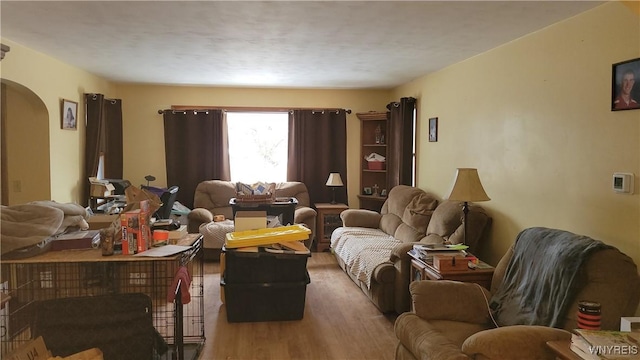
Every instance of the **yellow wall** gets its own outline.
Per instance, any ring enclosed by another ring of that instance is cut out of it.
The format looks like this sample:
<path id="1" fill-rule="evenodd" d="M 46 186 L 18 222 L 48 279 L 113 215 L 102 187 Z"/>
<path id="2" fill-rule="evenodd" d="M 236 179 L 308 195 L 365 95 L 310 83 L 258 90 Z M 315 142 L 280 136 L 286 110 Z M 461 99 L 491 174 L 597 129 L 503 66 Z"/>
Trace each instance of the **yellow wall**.
<path id="1" fill-rule="evenodd" d="M 494 265 L 513 242 L 518 232 L 527 227 L 540 226 L 559 228 L 591 236 L 616 246 L 640 264 L 640 110 L 611 112 L 610 107 L 612 64 L 640 57 L 640 14 L 616 2 L 611 2 L 575 17 L 394 89 L 395 97 L 412 96 L 417 98 L 419 115 L 418 186 L 444 197 L 448 196 L 457 167 L 476 167 L 491 201 L 483 203 L 493 217 L 492 234 L 484 257 Z M 612 192 L 612 174 L 618 171 L 635 173 L 635 195 L 623 195 Z M 439 140 L 434 143 L 427 142 L 429 117 L 439 117 Z"/>
<path id="2" fill-rule="evenodd" d="M 50 199 L 49 143 L 48 116 L 45 105 L 33 92 L 18 84 L 3 80 L 3 88 L 7 106 L 4 113 L 6 124 L 6 154 L 5 153 L 8 185 L 8 205 L 20 204 L 38 199 Z"/>
<path id="3" fill-rule="evenodd" d="M 28 136 L 21 141 L 31 145 L 31 151 L 47 152 L 49 167 L 46 172 L 50 174 L 50 181 L 33 182 L 34 177 L 28 179 L 29 169 L 35 166 L 47 166 L 42 164 L 24 161 L 20 166 L 25 171 L 20 171 L 18 176 L 11 179 L 22 182 L 22 194 L 19 200 L 41 200 L 41 189 L 31 187 L 49 187 L 51 199 L 61 202 L 80 202 L 80 183 L 87 180 L 83 178 L 85 125 L 82 121 L 78 122 L 78 131 L 61 130 L 61 99 L 68 99 L 79 103 L 78 118 L 83 119 L 85 115 L 83 93 L 88 92 L 105 93 L 108 97 L 113 93 L 112 86 L 108 81 L 77 68 L 3 38 L 2 43 L 10 46 L 10 50 L 1 63 L 1 78 L 25 86 L 39 98 L 46 108 L 47 128 L 49 145 L 45 148 Z M 9 109 L 7 122 L 16 121 L 9 116 L 11 112 Z M 7 131 L 8 138 L 16 136 Z M 7 107 L 11 108 L 12 104 L 7 101 Z"/>
<path id="4" fill-rule="evenodd" d="M 123 101 L 124 137 L 124 177 L 137 185 L 145 183 L 144 176 L 150 174 L 157 178 L 153 185 L 160 186 L 172 185 L 166 183 L 166 169 L 164 160 L 163 119 L 158 110 L 168 109 L 173 105 L 280 107 L 314 107 L 347 108 L 353 110 L 347 117 L 347 143 L 349 173 L 347 178 L 350 204 L 356 207 L 359 184 L 359 161 L 360 123 L 355 114 L 372 110 L 383 111 L 390 100 L 390 90 L 326 90 L 280 89 L 224 88 L 173 86 L 153 86 L 120 84 L 117 91 L 119 96 Z"/>

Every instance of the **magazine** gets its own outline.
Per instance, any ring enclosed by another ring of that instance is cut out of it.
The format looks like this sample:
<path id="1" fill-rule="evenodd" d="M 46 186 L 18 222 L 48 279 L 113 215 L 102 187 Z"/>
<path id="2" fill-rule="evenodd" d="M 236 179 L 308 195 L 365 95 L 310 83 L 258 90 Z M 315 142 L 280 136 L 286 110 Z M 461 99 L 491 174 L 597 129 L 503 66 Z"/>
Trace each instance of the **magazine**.
<path id="1" fill-rule="evenodd" d="M 593 359 L 597 360 L 601 359 L 616 360 L 640 359 L 640 333 L 636 332 L 605 331 L 601 330 L 593 330 L 575 329 L 572 335 L 571 348 L 574 352 L 583 358 L 589 360 Z"/>

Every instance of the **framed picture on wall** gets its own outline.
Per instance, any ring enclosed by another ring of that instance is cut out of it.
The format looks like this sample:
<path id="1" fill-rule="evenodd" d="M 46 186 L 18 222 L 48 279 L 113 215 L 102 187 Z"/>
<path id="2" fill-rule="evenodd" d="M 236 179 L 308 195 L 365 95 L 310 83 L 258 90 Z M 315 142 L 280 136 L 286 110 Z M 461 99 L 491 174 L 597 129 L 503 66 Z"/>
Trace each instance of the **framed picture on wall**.
<path id="1" fill-rule="evenodd" d="M 78 103 L 70 100 L 62 99 L 61 126 L 62 129 L 73 130 L 77 130 L 77 119 Z"/>
<path id="2" fill-rule="evenodd" d="M 640 109 L 640 58 L 637 58 L 618 63 L 612 65 L 612 84 L 611 107 L 612 111 Z"/>
<path id="3" fill-rule="evenodd" d="M 435 117 L 433 118 L 429 118 L 429 142 L 437 142 L 438 128 L 438 119 L 439 118 Z"/>

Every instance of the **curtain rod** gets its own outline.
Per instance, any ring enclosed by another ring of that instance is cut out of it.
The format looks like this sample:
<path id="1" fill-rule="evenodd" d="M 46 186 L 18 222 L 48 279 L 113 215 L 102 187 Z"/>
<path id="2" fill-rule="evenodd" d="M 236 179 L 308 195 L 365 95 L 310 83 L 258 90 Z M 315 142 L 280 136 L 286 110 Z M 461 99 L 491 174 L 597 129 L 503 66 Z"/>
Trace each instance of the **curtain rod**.
<path id="1" fill-rule="evenodd" d="M 334 111 L 338 112 L 344 110 L 347 114 L 351 114 L 351 109 L 330 108 L 326 109 L 310 108 L 288 108 L 266 107 L 238 107 L 200 106 L 194 106 L 172 105 L 170 110 L 177 111 L 193 111 L 197 112 L 200 111 L 217 110 L 237 112 L 290 112 L 296 110 L 307 110 L 316 111 L 320 112 L 327 111 L 333 112 Z M 163 114 L 164 110 L 158 110 L 158 114 Z"/>
<path id="2" fill-rule="evenodd" d="M 101 95 L 105 96 L 103 94 L 89 93 L 86 94 L 92 96 L 92 100 L 96 100 L 97 99 L 97 95 Z M 114 104 L 116 103 L 118 99 L 112 99 L 104 97 L 104 100 L 110 101 L 113 105 Z"/>

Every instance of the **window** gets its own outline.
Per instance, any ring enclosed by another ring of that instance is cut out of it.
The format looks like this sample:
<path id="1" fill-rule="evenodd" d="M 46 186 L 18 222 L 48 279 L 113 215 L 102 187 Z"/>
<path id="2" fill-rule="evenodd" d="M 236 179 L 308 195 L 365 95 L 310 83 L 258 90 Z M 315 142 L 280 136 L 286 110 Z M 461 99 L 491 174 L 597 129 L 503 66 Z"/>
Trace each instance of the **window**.
<path id="1" fill-rule="evenodd" d="M 235 182 L 252 183 L 260 181 L 267 182 L 285 182 L 287 174 L 288 146 L 288 112 L 226 112 L 228 129 L 231 181 Z"/>
<path id="2" fill-rule="evenodd" d="M 104 154 L 101 152 L 99 156 L 99 159 L 97 173 L 97 179 L 101 180 L 104 179 Z"/>

